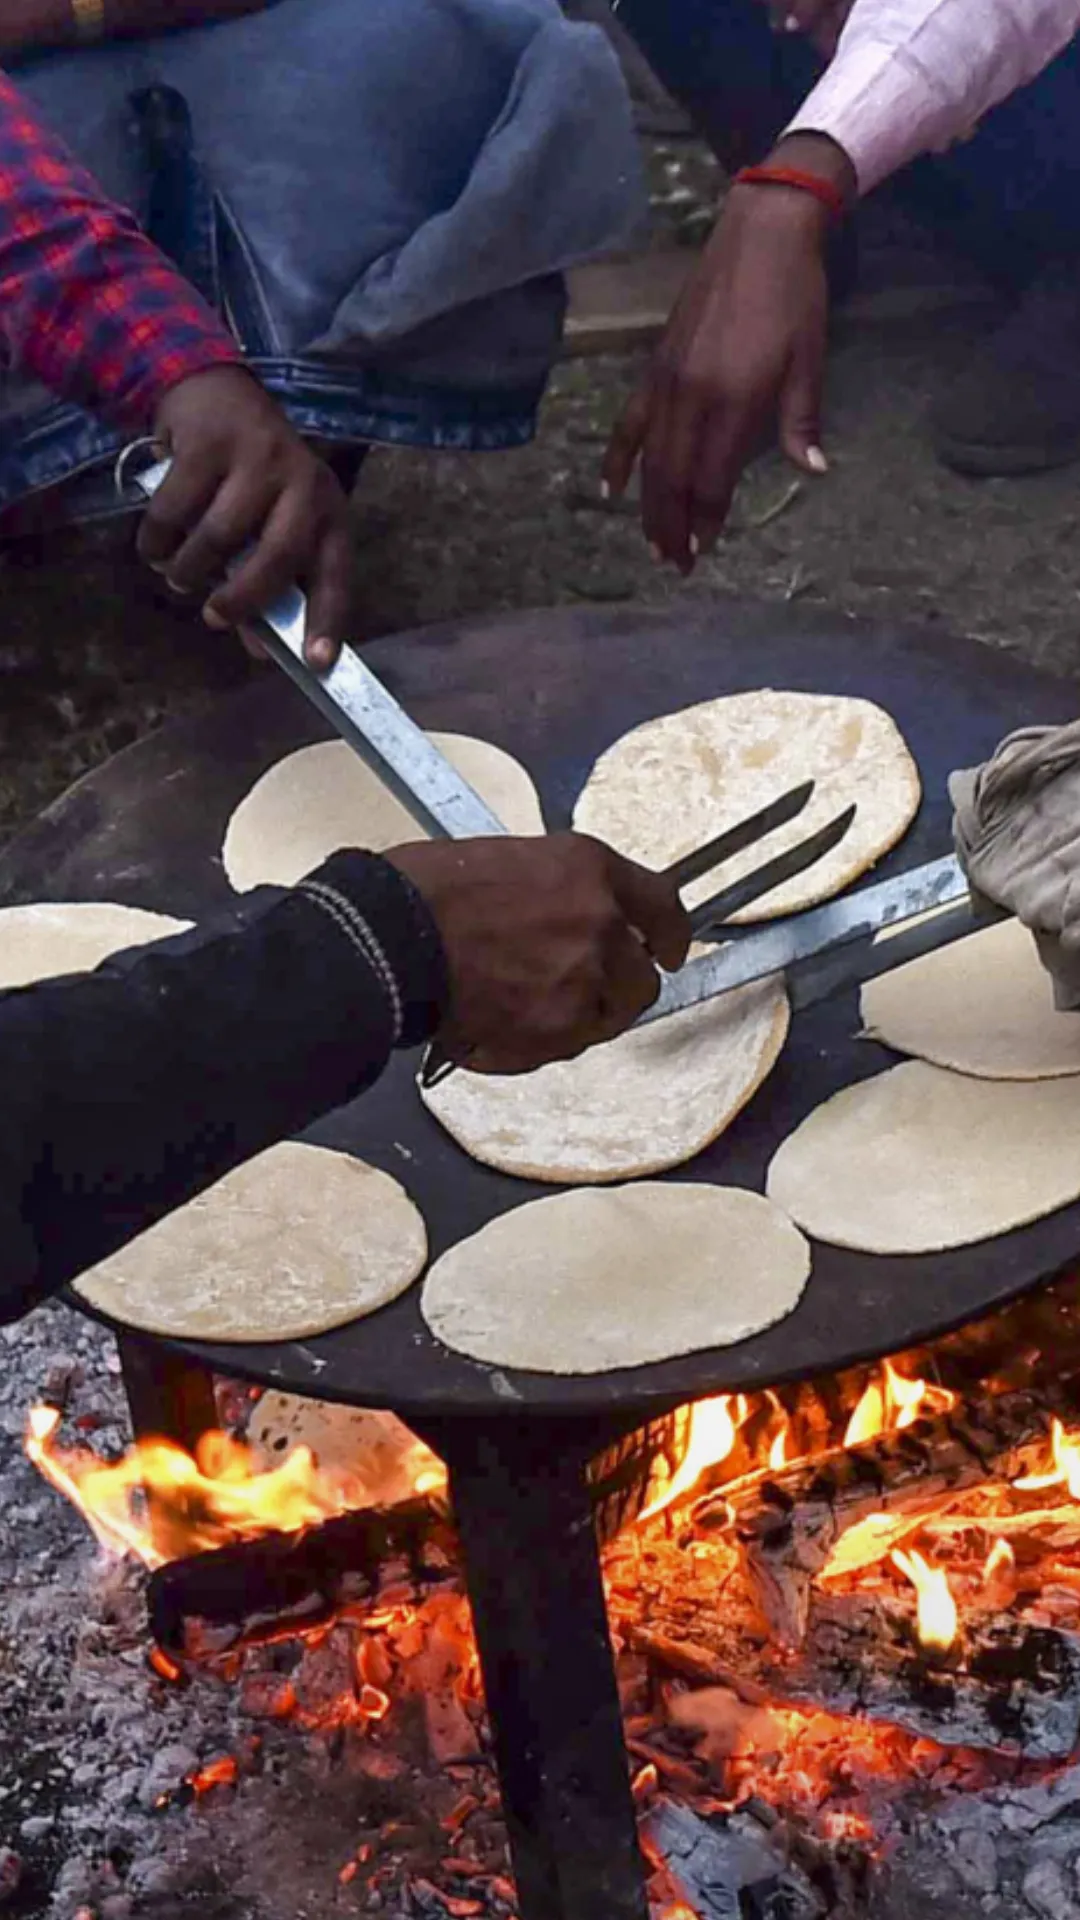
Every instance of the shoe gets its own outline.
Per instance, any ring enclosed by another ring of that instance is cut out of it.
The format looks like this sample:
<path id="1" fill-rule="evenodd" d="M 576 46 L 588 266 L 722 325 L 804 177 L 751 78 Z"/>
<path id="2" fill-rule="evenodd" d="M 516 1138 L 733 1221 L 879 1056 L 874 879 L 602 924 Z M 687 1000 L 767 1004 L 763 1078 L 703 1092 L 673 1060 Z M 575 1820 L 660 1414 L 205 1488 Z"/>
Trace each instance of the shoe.
<path id="1" fill-rule="evenodd" d="M 983 477 L 1024 475 L 1066 466 L 1080 458 L 1080 262 L 1046 271 L 1032 282 L 1007 321 L 975 355 L 931 411 L 931 430 L 938 460 L 959 473 Z"/>

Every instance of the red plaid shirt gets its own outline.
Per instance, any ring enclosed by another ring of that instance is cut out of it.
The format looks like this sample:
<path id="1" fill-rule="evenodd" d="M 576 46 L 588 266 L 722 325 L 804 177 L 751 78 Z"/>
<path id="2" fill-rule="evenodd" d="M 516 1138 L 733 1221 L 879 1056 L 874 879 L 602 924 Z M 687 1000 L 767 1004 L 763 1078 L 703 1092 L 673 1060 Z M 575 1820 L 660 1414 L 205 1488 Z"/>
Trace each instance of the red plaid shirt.
<path id="1" fill-rule="evenodd" d="M 148 428 L 161 397 L 184 377 L 212 366 L 240 361 L 240 352 L 206 305 L 141 232 L 132 214 L 111 202 L 54 137 L 35 120 L 18 91 L 0 73 L 0 357 L 53 390 L 135 429 Z"/>

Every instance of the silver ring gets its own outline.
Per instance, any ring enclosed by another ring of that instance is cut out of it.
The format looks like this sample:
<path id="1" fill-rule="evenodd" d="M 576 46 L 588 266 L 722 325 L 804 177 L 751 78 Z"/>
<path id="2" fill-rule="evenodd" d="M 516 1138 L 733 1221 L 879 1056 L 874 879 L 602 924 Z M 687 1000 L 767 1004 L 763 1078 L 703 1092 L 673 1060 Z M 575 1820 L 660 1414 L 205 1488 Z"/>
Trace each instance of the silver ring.
<path id="1" fill-rule="evenodd" d="M 128 464 L 134 455 L 145 450 L 162 457 L 162 449 L 159 442 L 152 436 L 143 436 L 126 445 L 118 455 L 113 470 L 113 479 L 115 491 L 119 497 L 124 498 L 126 494 Z"/>

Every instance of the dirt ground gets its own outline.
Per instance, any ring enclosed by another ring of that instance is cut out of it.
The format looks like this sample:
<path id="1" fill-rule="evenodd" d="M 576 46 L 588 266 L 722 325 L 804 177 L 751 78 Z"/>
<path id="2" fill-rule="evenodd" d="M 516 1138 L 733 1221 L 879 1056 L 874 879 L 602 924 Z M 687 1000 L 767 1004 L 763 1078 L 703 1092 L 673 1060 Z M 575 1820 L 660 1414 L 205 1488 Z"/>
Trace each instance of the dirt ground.
<path id="1" fill-rule="evenodd" d="M 838 324 L 831 372 L 826 443 L 833 465 L 827 479 L 798 483 L 775 455 L 766 457 L 748 475 L 722 548 L 688 584 L 657 568 L 648 556 L 633 508 L 604 508 L 596 477 L 607 431 L 641 367 L 640 354 L 566 362 L 555 375 L 536 444 L 518 453 L 465 457 L 376 452 L 365 466 L 357 503 L 368 636 L 473 612 L 581 601 L 657 603 L 735 592 L 917 622 L 941 622 L 1067 676 L 1080 667 L 1080 476 L 1076 469 L 1022 481 L 970 482 L 935 465 L 924 430 L 926 407 L 994 318 L 993 309 L 936 262 L 897 263 L 869 252 L 860 295 Z M 130 559 L 131 531 L 125 525 L 0 551 L 0 841 L 92 765 L 172 716 L 191 711 L 252 671 L 237 645 L 211 636 Z M 659 230 L 686 239 L 699 227 L 708 166 L 693 149 L 653 146 L 654 214 Z"/>

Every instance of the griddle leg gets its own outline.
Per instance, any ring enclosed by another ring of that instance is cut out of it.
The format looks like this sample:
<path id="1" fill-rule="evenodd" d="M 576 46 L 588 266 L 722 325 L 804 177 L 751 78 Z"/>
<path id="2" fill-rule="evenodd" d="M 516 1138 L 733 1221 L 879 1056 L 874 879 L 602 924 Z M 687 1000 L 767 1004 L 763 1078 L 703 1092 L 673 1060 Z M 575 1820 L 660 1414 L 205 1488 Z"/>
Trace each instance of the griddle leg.
<path id="1" fill-rule="evenodd" d="M 442 1422 L 432 1440 L 447 1462 L 483 1674 L 522 1920 L 647 1920 L 648 1914 L 594 1525 L 585 1477 L 588 1454 L 566 1424 Z"/>
<path id="2" fill-rule="evenodd" d="M 193 1453 L 201 1434 L 218 1425 L 212 1372 L 160 1343 L 131 1334 L 118 1336 L 121 1370 L 136 1439 L 163 1437 Z"/>

